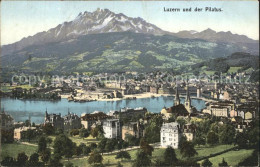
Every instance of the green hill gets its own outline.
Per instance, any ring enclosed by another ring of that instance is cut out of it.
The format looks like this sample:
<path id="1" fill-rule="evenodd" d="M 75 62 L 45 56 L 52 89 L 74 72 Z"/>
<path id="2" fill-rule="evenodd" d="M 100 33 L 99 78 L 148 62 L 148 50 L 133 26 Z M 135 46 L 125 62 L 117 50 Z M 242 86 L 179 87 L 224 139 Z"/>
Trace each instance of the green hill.
<path id="1" fill-rule="evenodd" d="M 115 33 L 93 34 L 78 37 L 80 38 L 65 40 L 58 42 L 50 43 L 42 45 L 34 45 L 23 49 L 17 52 L 8 55 L 2 56 L 2 67 L 11 71 L 28 72 L 53 72 L 57 73 L 62 72 L 87 72 L 85 71 L 101 72 L 106 71 L 106 72 L 135 70 L 136 71 L 148 71 L 156 69 L 180 69 L 181 67 L 193 65 L 214 58 L 219 58 L 220 62 L 222 58 L 235 52 L 244 51 L 250 51 L 245 47 L 233 44 L 209 42 L 201 39 L 188 39 L 180 38 L 170 35 L 162 35 L 164 36 L 129 32 L 117 32 Z M 209 63 L 219 63 L 217 60 Z"/>

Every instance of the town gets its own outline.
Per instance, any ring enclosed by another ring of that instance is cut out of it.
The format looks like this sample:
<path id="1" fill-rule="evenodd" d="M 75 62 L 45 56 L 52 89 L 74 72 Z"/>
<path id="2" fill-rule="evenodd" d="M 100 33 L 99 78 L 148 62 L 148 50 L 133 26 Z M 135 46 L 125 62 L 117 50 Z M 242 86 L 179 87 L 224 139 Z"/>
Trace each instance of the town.
<path id="1" fill-rule="evenodd" d="M 0 99 L 0 166 L 7 167 L 178 167 L 200 166 L 205 167 L 244 167 L 259 166 L 259 72 L 259 1 L 253 1 L 110 1 L 15 1 L 3 0 L 1 6 Z"/>
<path id="2" fill-rule="evenodd" d="M 1 113 L 2 122 L 1 129 L 2 151 L 2 166 L 87 166 L 91 165 L 98 166 L 205 166 L 232 166 L 236 165 L 249 166 L 258 162 L 257 158 L 259 139 L 259 93 L 259 83 L 222 83 L 214 81 L 190 79 L 177 82 L 167 82 L 165 78 L 170 74 L 156 72 L 144 77 L 140 75 L 134 77 L 133 73 L 128 73 L 125 81 L 118 81 L 119 74 L 108 82 L 94 76 L 87 78 L 95 82 L 85 82 L 74 78 L 60 82 L 52 82 L 40 84 L 27 88 L 22 85 L 2 83 L 2 86 L 8 87 L 15 86 L 9 91 L 2 92 L 2 96 L 7 96 L 18 99 L 28 99 L 32 98 L 55 100 L 66 98 L 70 103 L 112 100 L 134 100 L 138 98 L 155 98 L 161 96 L 175 96 L 171 106 L 161 108 L 161 111 L 151 112 L 144 105 L 137 108 L 119 108 L 106 113 L 102 111 L 92 111 L 78 115 L 73 113 L 73 109 L 68 108 L 68 111 L 49 111 L 46 105 L 43 123 L 33 123 L 29 117 L 26 121 L 15 121 L 12 116 L 3 109 Z M 193 99 L 204 99 L 205 106 L 201 111 L 191 104 Z M 246 154 L 245 158 L 235 162 L 224 156 L 228 154 Z M 17 152 L 8 153 L 8 147 L 17 147 Z M 98 74 L 102 79 L 109 74 Z M 240 75 L 247 74 L 235 74 L 232 79 Z M 180 102 L 183 97 L 185 102 Z"/>

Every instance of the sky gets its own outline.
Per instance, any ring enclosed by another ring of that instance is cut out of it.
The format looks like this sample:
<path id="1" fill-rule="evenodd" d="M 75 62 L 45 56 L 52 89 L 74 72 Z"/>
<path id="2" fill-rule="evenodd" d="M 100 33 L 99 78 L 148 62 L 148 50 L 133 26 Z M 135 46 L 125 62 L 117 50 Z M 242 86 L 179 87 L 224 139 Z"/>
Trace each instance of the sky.
<path id="1" fill-rule="evenodd" d="M 259 7 L 257 1 L 174 1 L 121 1 L 57 1 L 1 1 L 1 45 L 11 44 L 20 40 L 25 37 L 31 36 L 39 32 L 46 31 L 66 21 L 70 21 L 76 18 L 79 13 L 85 11 L 92 12 L 99 8 L 104 9 L 106 8 L 116 13 L 122 13 L 130 17 L 140 17 L 164 30 L 172 32 L 177 32 L 183 30 L 191 30 L 202 31 L 208 28 L 210 28 L 216 31 L 230 31 L 233 33 L 246 35 L 253 39 L 259 39 Z M 211 7 L 222 8 L 223 12 L 164 12 L 164 7 L 173 8 L 191 8 L 202 7 L 200 8 Z"/>

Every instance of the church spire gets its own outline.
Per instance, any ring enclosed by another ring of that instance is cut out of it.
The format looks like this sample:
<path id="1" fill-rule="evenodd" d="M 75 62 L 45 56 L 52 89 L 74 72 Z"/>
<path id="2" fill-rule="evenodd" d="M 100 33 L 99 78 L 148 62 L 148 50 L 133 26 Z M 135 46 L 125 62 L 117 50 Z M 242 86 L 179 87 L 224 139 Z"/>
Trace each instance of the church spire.
<path id="1" fill-rule="evenodd" d="M 47 109 L 46 107 L 45 116 L 46 118 L 48 116 Z"/>
<path id="2" fill-rule="evenodd" d="M 189 92 L 189 88 L 187 85 L 187 93 L 185 101 L 185 106 L 186 110 L 190 113 L 192 112 L 191 105 L 191 101 Z"/>
<path id="3" fill-rule="evenodd" d="M 174 106 L 176 106 L 180 104 L 180 100 L 178 90 L 178 86 L 176 84 L 176 91 L 174 103 Z"/>
<path id="4" fill-rule="evenodd" d="M 189 91 L 189 87 L 187 85 L 187 93 L 185 101 L 191 102 L 189 101 L 191 101 Z"/>

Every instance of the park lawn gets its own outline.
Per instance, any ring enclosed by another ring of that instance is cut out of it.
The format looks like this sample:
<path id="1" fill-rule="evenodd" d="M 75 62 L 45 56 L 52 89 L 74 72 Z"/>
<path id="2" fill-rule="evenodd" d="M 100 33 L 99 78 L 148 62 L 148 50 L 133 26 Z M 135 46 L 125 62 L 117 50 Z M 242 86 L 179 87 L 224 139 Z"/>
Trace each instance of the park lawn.
<path id="1" fill-rule="evenodd" d="M 99 142 L 98 139 L 94 138 L 90 135 L 89 137 L 82 139 L 84 138 L 81 138 L 77 135 L 72 137 L 70 135 L 69 138 L 78 145 L 80 145 L 80 143 L 85 143 L 83 144 L 90 145 L 91 143 L 95 143 L 97 144 Z M 47 137 L 52 139 L 52 142 L 50 146 L 53 146 L 55 138 L 57 137 L 53 135 Z"/>
<path id="2" fill-rule="evenodd" d="M 136 153 L 139 151 L 136 149 L 134 150 L 132 150 L 128 151 L 131 157 L 131 160 L 125 160 L 115 159 L 116 154 L 105 155 L 101 155 L 103 156 L 103 164 L 110 166 L 116 166 L 119 160 L 124 167 L 132 166 L 132 164 L 136 158 Z M 234 147 L 233 145 L 218 145 L 214 146 L 207 146 L 195 147 L 195 148 L 198 153 L 194 158 L 197 158 L 220 152 Z M 155 148 L 152 154 L 152 160 L 154 163 L 156 159 L 162 160 L 165 149 L 166 148 Z M 75 166 L 89 166 L 88 161 L 87 163 L 88 157 L 84 158 L 82 158 L 70 160 L 74 165 Z M 178 159 L 183 159 L 182 154 L 181 156 L 180 151 L 179 149 L 175 149 L 175 153 L 176 153 Z"/>
<path id="3" fill-rule="evenodd" d="M 211 154 L 213 154 L 229 149 L 235 147 L 234 145 L 222 145 L 210 146 L 206 145 L 204 146 L 198 147 L 196 146 L 195 148 L 198 153 L 198 155 L 197 155 L 193 158 L 197 158 L 207 156 Z"/>
<path id="4" fill-rule="evenodd" d="M 37 151 L 38 147 L 36 146 L 21 144 L 16 143 L 13 143 L 9 144 L 2 144 L 2 151 L 1 149 L 2 153 L 1 156 L 3 158 L 7 156 L 10 156 L 16 158 L 19 153 L 24 152 L 25 152 L 28 157 L 32 154 Z"/>
<path id="5" fill-rule="evenodd" d="M 69 138 L 78 145 L 80 145 L 80 143 L 85 143 L 83 144 L 90 145 L 91 143 L 95 143 L 98 144 L 99 140 L 95 138 L 94 138 L 90 135 L 89 137 L 82 139 L 84 138 L 80 138 L 77 134 L 76 136 L 70 137 Z"/>
<path id="6" fill-rule="evenodd" d="M 223 158 L 224 158 L 226 162 L 227 162 L 229 166 L 234 166 L 238 165 L 238 163 L 242 161 L 251 155 L 254 150 L 252 149 L 249 150 L 243 149 L 236 151 L 230 151 L 220 155 L 210 158 L 209 159 L 211 163 L 212 161 L 213 166 L 218 166 L 219 163 L 221 163 Z M 199 161 L 199 163 L 202 163 L 202 161 Z"/>

